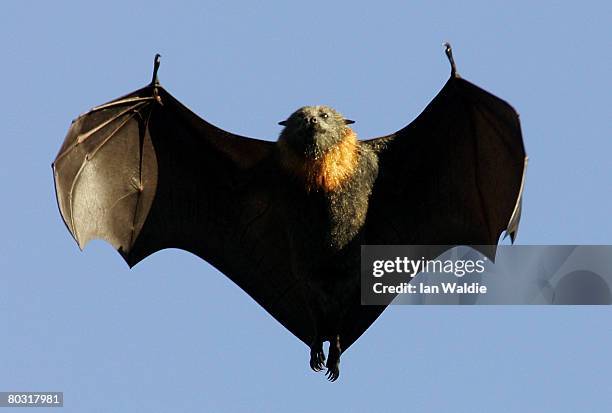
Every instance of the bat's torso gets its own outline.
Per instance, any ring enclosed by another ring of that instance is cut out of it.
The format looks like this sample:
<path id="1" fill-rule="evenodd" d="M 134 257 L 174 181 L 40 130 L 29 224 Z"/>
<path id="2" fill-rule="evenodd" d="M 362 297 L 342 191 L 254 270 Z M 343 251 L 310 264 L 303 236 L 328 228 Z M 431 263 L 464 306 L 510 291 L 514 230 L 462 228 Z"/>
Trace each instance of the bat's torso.
<path id="1" fill-rule="evenodd" d="M 288 206 L 285 216 L 288 241 L 294 275 L 305 281 L 314 292 L 312 297 L 319 302 L 313 307 L 322 309 L 321 317 L 333 323 L 332 318 L 337 317 L 341 318 L 344 311 L 341 303 L 346 303 L 346 296 L 358 296 L 359 281 L 360 247 L 362 243 L 362 230 L 367 214 L 369 198 L 378 172 L 377 155 L 367 146 L 356 141 L 352 154 L 346 154 L 345 158 L 353 158 L 352 162 L 344 162 L 346 171 L 335 171 L 344 178 L 340 183 L 332 188 L 326 187 L 325 174 L 330 175 L 330 171 L 315 168 L 325 164 L 325 160 L 312 161 L 312 165 L 293 165 L 294 169 L 283 168 L 286 174 L 285 184 L 279 195 Z M 324 330 L 334 328 L 330 326 L 319 326 Z M 308 172 L 306 174 L 296 174 L 295 170 Z"/>
<path id="2" fill-rule="evenodd" d="M 300 234 L 296 234 L 295 241 L 302 243 L 303 250 L 320 249 L 318 253 L 333 254 L 343 249 L 355 239 L 363 226 L 367 214 L 368 202 L 378 171 L 377 156 L 370 148 L 359 143 L 353 135 L 328 154 L 319 159 L 291 159 L 289 155 L 280 151 L 281 168 L 286 176 L 285 185 L 280 189 L 287 198 L 286 202 L 292 206 L 286 217 Z"/>

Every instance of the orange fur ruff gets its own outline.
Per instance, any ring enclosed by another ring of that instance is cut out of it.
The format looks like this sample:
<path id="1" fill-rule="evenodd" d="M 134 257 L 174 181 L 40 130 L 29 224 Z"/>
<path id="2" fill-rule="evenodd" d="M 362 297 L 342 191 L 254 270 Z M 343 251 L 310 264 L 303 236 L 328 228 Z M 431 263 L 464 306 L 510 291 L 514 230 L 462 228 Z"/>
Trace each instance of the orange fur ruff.
<path id="1" fill-rule="evenodd" d="M 286 168 L 296 175 L 304 180 L 308 191 L 320 189 L 327 192 L 335 191 L 341 187 L 344 182 L 352 176 L 359 160 L 359 147 L 356 135 L 350 128 L 347 128 L 345 137 L 341 142 L 330 149 L 320 159 L 305 158 L 296 154 L 288 148 L 284 142 L 279 141 L 281 152 L 281 161 Z"/>

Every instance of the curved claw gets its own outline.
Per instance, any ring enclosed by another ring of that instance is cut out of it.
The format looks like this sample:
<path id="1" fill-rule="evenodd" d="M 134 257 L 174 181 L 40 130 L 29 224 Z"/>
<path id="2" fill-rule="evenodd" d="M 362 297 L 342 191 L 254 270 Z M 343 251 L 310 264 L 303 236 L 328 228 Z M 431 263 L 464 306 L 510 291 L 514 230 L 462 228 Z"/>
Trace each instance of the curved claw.
<path id="1" fill-rule="evenodd" d="M 340 373 L 338 368 L 328 368 L 326 375 L 327 380 L 331 382 L 335 382 L 338 378 Z"/>
<path id="2" fill-rule="evenodd" d="M 310 362 L 310 366 L 313 371 L 318 372 L 323 370 L 325 366 L 325 356 L 322 349 L 318 350 L 311 350 Z"/>
<path id="3" fill-rule="evenodd" d="M 339 368 L 340 362 L 340 357 L 342 352 L 340 342 L 340 337 L 338 334 L 334 339 L 330 341 L 330 345 L 327 363 L 326 364 L 327 369 L 326 376 L 329 381 L 333 382 L 337 380 L 340 374 Z"/>
<path id="4" fill-rule="evenodd" d="M 451 66 L 451 77 L 459 77 L 457 72 L 455 63 L 454 58 L 452 52 L 452 48 L 449 42 L 444 42 L 443 45 L 445 49 L 445 53 L 448 59 Z"/>
<path id="5" fill-rule="evenodd" d="M 315 359 L 311 359 L 310 364 L 311 369 L 316 372 L 322 371 L 324 367 L 324 363 L 319 359 L 321 358 L 317 358 Z"/>
<path id="6" fill-rule="evenodd" d="M 157 53 L 154 58 L 154 66 L 152 79 L 151 84 L 153 86 L 158 86 L 159 84 L 158 75 L 157 75 L 159 68 L 160 64 L 160 60 L 161 54 Z"/>

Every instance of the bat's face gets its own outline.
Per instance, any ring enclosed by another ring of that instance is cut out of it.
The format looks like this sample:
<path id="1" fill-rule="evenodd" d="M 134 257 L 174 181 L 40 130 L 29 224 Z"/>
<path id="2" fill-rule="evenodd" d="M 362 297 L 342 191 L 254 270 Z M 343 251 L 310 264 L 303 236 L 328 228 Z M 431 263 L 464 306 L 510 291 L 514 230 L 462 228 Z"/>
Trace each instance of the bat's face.
<path id="1" fill-rule="evenodd" d="M 286 120 L 278 124 L 285 126 L 279 138 L 290 144 L 292 148 L 308 157 L 318 157 L 324 153 L 329 149 L 343 140 L 346 135 L 347 125 L 355 122 L 346 119 L 338 112 L 330 107 L 322 105 L 316 106 L 306 106 L 301 108 L 296 111 Z"/>

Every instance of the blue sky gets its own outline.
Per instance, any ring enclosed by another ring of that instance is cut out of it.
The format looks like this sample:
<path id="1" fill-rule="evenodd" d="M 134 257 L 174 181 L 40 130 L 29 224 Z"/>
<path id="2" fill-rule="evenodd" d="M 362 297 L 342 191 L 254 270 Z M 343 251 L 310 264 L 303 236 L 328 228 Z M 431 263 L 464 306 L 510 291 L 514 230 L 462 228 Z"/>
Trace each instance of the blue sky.
<path id="1" fill-rule="evenodd" d="M 109 245 L 95 240 L 82 254 L 66 230 L 57 211 L 50 165 L 73 118 L 90 108 L 148 83 L 154 53 L 162 53 L 161 82 L 169 91 L 208 121 L 236 133 L 274 141 L 281 127 L 276 124 L 300 105 L 327 103 L 357 122 L 354 129 L 362 138 L 387 134 L 410 122 L 440 89 L 450 73 L 441 42 L 453 43 L 459 74 L 511 102 L 520 111 L 525 143 L 530 159 L 518 244 L 610 244 L 612 235 L 611 89 L 612 58 L 610 52 L 612 5 L 604 1 L 345 2 L 310 1 L 306 2 L 117 2 L 4 2 L 0 8 L 0 73 L 4 83 L 0 104 L 4 146 L 0 154 L 0 175 L 4 195 L 0 208 L 3 236 L 0 242 L 0 390 L 63 390 L 66 412 L 267 411 L 365 411 L 482 412 L 601 411 L 612 403 L 612 310 L 607 307 L 428 307 L 392 306 L 343 357 L 341 381 L 331 384 L 307 368 L 308 350 L 226 278 L 197 257 L 178 250 L 160 252 L 130 270 Z"/>

